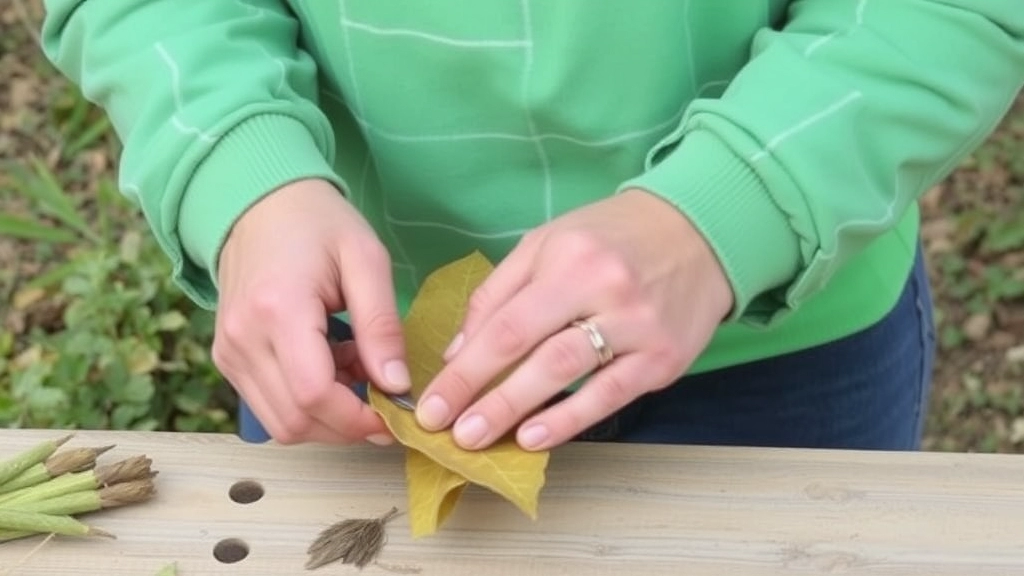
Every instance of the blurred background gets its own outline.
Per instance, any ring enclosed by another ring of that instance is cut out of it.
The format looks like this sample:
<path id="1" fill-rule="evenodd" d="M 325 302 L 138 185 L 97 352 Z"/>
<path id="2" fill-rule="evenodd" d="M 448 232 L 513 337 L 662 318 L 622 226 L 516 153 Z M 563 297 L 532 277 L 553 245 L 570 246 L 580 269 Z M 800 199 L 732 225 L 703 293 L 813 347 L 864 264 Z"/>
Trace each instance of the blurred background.
<path id="1" fill-rule="evenodd" d="M 169 269 L 135 208 L 117 193 L 115 172 L 118 144 L 102 114 L 55 72 L 36 47 L 41 0 L 0 1 L 0 427 L 65 427 L 197 431 L 234 431 L 235 400 L 208 359 L 213 326 L 212 315 L 193 306 L 169 281 Z M 1024 93 L 996 133 L 951 175 L 922 198 L 925 242 L 934 293 L 940 343 L 924 448 L 948 451 L 1024 452 Z"/>

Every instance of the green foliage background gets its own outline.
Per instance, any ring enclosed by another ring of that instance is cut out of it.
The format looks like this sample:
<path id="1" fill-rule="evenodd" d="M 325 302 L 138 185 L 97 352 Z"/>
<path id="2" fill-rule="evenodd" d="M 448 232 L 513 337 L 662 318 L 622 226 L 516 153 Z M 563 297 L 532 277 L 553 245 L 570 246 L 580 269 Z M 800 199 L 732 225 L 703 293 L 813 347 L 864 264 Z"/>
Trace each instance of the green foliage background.
<path id="1" fill-rule="evenodd" d="M 99 203 L 90 211 L 60 186 L 59 179 L 38 161 L 29 166 L 6 165 L 7 174 L 14 174 L 12 192 L 32 200 L 32 210 L 23 215 L 5 214 L 0 231 L 32 241 L 30 249 L 51 262 L 40 275 L 25 279 L 9 297 L 14 312 L 32 318 L 19 334 L 6 330 L 0 338 L 0 421 L 10 426 L 61 428 L 70 427 L 154 430 L 230 431 L 235 401 L 210 362 L 208 351 L 213 331 L 213 315 L 192 305 L 169 281 L 169 266 L 132 207 L 105 179 L 97 189 Z"/>

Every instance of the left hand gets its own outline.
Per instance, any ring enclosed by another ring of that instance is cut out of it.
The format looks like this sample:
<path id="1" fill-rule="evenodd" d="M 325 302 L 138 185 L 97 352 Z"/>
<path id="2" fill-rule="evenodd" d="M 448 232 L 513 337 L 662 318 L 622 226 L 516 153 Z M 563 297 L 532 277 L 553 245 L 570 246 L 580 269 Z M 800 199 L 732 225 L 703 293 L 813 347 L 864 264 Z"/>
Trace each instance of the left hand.
<path id="1" fill-rule="evenodd" d="M 568 213 L 528 233 L 472 295 L 460 335 L 456 336 L 445 355 L 447 364 L 425 390 L 416 411 L 420 425 L 429 430 L 442 430 L 454 422 L 454 440 L 466 449 L 484 449 L 519 423 L 516 440 L 524 450 L 543 450 L 565 442 L 643 394 L 666 387 L 682 375 L 705 346 L 734 303 L 731 289 L 719 262 L 704 239 L 681 212 L 661 198 L 642 190 L 630 190 Z M 615 356 L 603 367 L 586 331 L 570 325 L 579 318 L 593 322 Z M 577 392 L 538 413 L 538 409 L 572 383 L 591 373 Z M 504 380 L 486 395 L 476 398 L 490 382 L 513 367 Z"/>

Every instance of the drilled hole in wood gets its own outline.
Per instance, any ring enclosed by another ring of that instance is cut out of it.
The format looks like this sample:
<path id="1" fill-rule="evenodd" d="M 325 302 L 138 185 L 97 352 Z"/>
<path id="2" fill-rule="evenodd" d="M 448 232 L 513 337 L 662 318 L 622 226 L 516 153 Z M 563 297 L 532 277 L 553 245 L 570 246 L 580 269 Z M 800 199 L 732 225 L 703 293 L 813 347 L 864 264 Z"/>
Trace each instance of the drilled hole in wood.
<path id="1" fill-rule="evenodd" d="M 243 540 L 231 538 L 222 540 L 215 545 L 213 550 L 213 554 L 216 559 L 223 563 L 235 563 L 240 561 L 247 557 L 249 550 L 248 546 Z"/>
<path id="2" fill-rule="evenodd" d="M 264 493 L 263 487 L 257 482 L 249 480 L 245 480 L 234 483 L 229 490 L 229 496 L 234 502 L 244 504 L 252 503 L 257 501 L 263 497 Z"/>

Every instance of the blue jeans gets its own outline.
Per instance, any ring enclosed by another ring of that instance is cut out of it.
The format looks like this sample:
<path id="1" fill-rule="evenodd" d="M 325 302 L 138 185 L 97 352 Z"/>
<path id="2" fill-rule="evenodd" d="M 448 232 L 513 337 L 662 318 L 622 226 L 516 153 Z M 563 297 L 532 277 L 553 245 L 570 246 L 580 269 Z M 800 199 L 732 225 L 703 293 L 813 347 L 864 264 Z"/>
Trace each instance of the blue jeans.
<path id="1" fill-rule="evenodd" d="M 588 441 L 894 450 L 919 449 L 929 397 L 935 345 L 930 288 L 920 248 L 915 263 L 898 303 L 883 319 L 862 331 L 833 342 L 792 353 L 682 378 L 664 390 L 646 395 L 581 434 L 577 440 Z M 266 433 L 243 405 L 241 435 L 245 440 L 266 440 Z M 346 325 L 335 323 L 332 336 L 339 339 L 351 337 Z"/>

